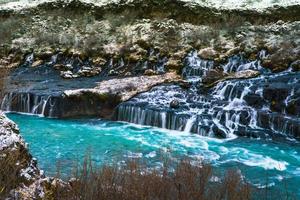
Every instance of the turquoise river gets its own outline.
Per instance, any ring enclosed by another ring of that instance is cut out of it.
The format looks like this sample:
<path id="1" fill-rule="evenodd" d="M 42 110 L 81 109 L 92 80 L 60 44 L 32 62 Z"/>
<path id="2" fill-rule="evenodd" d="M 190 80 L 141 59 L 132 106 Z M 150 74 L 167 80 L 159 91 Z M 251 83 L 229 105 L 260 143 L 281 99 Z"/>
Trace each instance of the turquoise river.
<path id="1" fill-rule="evenodd" d="M 229 169 L 235 168 L 241 171 L 241 172 L 249 182 L 259 188 L 265 188 L 276 193 L 276 191 L 287 191 L 297 199 L 300 198 L 300 146 L 299 142 L 293 141 L 284 141 L 262 140 L 246 138 L 237 138 L 228 140 L 205 137 L 194 134 L 167 130 L 119 122 L 113 122 L 96 119 L 64 120 L 50 119 L 27 115 L 13 114 L 7 114 L 8 117 L 17 123 L 25 140 L 29 145 L 29 149 L 31 153 L 38 161 L 39 167 L 44 171 L 46 175 L 55 176 L 58 164 L 65 175 L 70 174 L 73 165 L 77 160 L 82 161 L 87 151 L 91 152 L 92 160 L 99 164 L 122 164 L 127 160 L 133 158 L 145 159 L 150 167 L 160 167 L 162 158 L 167 158 L 175 162 L 183 158 L 188 157 L 194 161 L 204 160 L 211 163 L 215 167 L 216 171 L 221 173 Z"/>

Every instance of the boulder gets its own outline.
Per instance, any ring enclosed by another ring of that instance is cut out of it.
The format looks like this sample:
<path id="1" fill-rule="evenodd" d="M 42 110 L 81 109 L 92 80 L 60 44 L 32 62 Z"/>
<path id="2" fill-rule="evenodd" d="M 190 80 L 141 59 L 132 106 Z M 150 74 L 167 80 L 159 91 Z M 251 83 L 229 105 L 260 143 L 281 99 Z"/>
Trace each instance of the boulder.
<path id="1" fill-rule="evenodd" d="M 226 138 L 227 136 L 225 132 L 219 128 L 217 127 L 219 126 L 214 125 L 212 129 L 213 131 L 214 136 L 220 138 Z"/>
<path id="2" fill-rule="evenodd" d="M 180 102 L 176 99 L 175 99 L 171 101 L 170 104 L 170 108 L 177 109 L 180 107 Z"/>
<path id="3" fill-rule="evenodd" d="M 68 70 L 69 71 L 62 71 L 60 75 L 61 77 L 66 79 L 70 79 L 74 78 L 73 73 L 72 72 Z"/>
<path id="4" fill-rule="evenodd" d="M 207 88 L 213 87 L 214 86 L 220 82 L 228 80 L 237 79 L 247 79 L 256 77 L 260 75 L 260 73 L 259 71 L 251 70 L 247 70 L 239 71 L 234 73 L 226 74 L 221 71 L 217 70 L 210 70 L 212 71 L 208 71 L 206 75 L 203 79 L 204 86 Z"/>
<path id="5" fill-rule="evenodd" d="M 220 80 L 224 78 L 227 75 L 224 72 L 218 69 L 213 69 L 209 71 L 208 71 L 202 79 L 202 83 L 208 85 Z"/>
<path id="6" fill-rule="evenodd" d="M 40 66 L 43 62 L 42 60 L 38 60 L 34 62 L 33 63 L 31 66 L 34 67 Z"/>
<path id="7" fill-rule="evenodd" d="M 260 108 L 258 109 L 262 108 L 265 102 L 263 98 L 260 95 L 252 93 L 247 94 L 244 98 L 244 99 L 247 103 L 249 105 L 255 108 Z"/>
<path id="8" fill-rule="evenodd" d="M 94 59 L 93 58 L 92 62 L 94 65 L 98 65 L 102 66 L 106 64 L 107 62 L 107 60 L 101 57 L 98 57 Z"/>
<path id="9" fill-rule="evenodd" d="M 167 61 L 166 66 L 168 70 L 175 70 L 179 73 L 183 66 L 182 61 L 179 59 L 173 58 L 171 58 Z"/>
<path id="10" fill-rule="evenodd" d="M 158 73 L 155 71 L 151 69 L 147 69 L 146 71 L 145 69 L 144 75 L 149 76 L 157 75 Z"/>
<path id="11" fill-rule="evenodd" d="M 289 101 L 286 107 L 286 113 L 290 115 L 300 116 L 300 98 L 296 98 L 298 99 L 294 99 L 290 101 Z"/>
<path id="12" fill-rule="evenodd" d="M 211 47 L 209 47 L 199 50 L 198 54 L 199 56 L 200 57 L 204 59 L 211 60 L 213 60 L 219 56 L 218 52 L 216 51 Z"/>
<path id="13" fill-rule="evenodd" d="M 297 72 L 300 71 L 300 60 L 296 60 L 298 61 L 294 61 L 291 65 L 292 70 L 293 72 Z"/>
<path id="14" fill-rule="evenodd" d="M 53 67 L 55 70 L 64 71 L 68 69 L 65 65 L 61 64 L 55 64 Z"/>

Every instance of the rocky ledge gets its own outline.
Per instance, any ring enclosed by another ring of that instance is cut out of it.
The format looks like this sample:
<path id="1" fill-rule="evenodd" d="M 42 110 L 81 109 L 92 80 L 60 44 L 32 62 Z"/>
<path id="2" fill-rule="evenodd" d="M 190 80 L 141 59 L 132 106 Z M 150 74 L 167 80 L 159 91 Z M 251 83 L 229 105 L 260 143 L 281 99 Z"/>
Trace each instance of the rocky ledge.
<path id="1" fill-rule="evenodd" d="M 38 168 L 36 162 L 29 153 L 27 149 L 27 146 L 22 138 L 19 134 L 19 130 L 15 123 L 6 118 L 4 114 L 0 110 L 0 167 L 1 165 L 0 174 L 1 179 L 0 182 L 0 198 L 6 197 L 10 195 L 13 198 L 18 198 L 18 191 L 22 191 L 23 189 L 31 186 L 38 179 L 42 177 L 42 174 Z"/>
<path id="2" fill-rule="evenodd" d="M 32 157 L 28 151 L 27 146 L 23 139 L 19 134 L 19 130 L 16 124 L 10 120 L 0 111 L 0 167 L 1 165 L 0 174 L 0 199 L 14 200 L 37 199 L 44 199 L 53 198 L 53 191 L 59 186 L 67 190 L 69 187 L 68 183 L 63 182 L 59 179 L 47 177 L 44 176 L 42 171 L 37 167 L 37 161 Z"/>

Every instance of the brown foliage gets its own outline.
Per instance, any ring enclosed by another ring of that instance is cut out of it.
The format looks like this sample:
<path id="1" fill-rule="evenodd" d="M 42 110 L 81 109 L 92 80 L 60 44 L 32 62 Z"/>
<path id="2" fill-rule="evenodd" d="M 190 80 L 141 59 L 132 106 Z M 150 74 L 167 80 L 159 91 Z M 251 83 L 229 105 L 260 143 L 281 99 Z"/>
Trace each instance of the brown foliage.
<path id="1" fill-rule="evenodd" d="M 229 171 L 224 178 L 217 182 L 212 182 L 212 167 L 206 164 L 201 165 L 194 165 L 188 161 L 181 161 L 174 170 L 170 165 L 166 165 L 160 170 L 149 170 L 141 162 L 131 161 L 122 167 L 112 166 L 106 166 L 99 168 L 95 167 L 89 159 L 86 159 L 81 170 L 76 170 L 75 177 L 69 181 L 70 185 L 67 189 L 58 185 L 54 188 L 50 188 L 45 199 L 83 199 L 122 200 L 132 200 L 149 199 L 158 200 L 162 199 L 187 200 L 191 199 L 204 200 L 215 200 L 220 199 L 237 200 L 241 199 L 245 200 L 250 199 L 250 187 L 247 183 L 243 182 L 240 175 L 235 171 Z"/>

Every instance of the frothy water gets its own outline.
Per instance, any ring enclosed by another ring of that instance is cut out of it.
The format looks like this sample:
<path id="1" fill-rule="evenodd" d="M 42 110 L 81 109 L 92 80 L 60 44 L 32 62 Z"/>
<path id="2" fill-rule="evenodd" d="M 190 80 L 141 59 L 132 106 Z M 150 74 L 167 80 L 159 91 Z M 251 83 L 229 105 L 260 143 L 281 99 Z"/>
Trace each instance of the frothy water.
<path id="1" fill-rule="evenodd" d="M 299 138 L 300 128 L 300 122 L 297 116 L 299 112 L 299 90 L 297 94 L 296 89 L 300 84 L 300 73 L 296 72 L 285 72 L 274 74 L 261 66 L 261 59 L 267 56 L 266 51 L 262 50 L 257 55 L 256 60 L 248 60 L 241 54 L 234 55 L 228 59 L 227 63 L 217 69 L 213 61 L 205 60 L 200 58 L 195 51 L 190 52 L 184 60 L 184 66 L 182 76 L 189 84 L 189 86 L 182 87 L 182 85 L 171 84 L 167 84 L 154 87 L 150 91 L 140 94 L 118 106 L 115 118 L 120 121 L 125 121 L 142 125 L 148 125 L 180 131 L 196 133 L 205 136 L 228 138 L 236 137 L 234 135 L 267 138 L 279 137 L 294 138 Z M 213 70 L 220 71 L 222 68 L 224 72 L 231 74 L 245 72 L 245 70 L 254 70 L 262 75 L 255 77 L 244 79 L 237 78 L 220 82 L 211 88 L 206 88 L 203 84 L 202 80 L 209 71 Z M 175 107 L 170 104 L 176 100 L 177 104 Z"/>
<path id="2" fill-rule="evenodd" d="M 18 124 L 21 130 L 21 134 L 29 144 L 30 152 L 37 158 L 39 166 L 48 175 L 55 175 L 56 171 L 56 163 L 60 163 L 61 168 L 65 174 L 71 173 L 72 163 L 82 160 L 88 148 L 91 151 L 92 159 L 99 164 L 122 163 L 129 158 L 137 158 L 146 159 L 149 167 L 157 167 L 161 166 L 161 158 L 167 158 L 175 162 L 185 157 L 197 161 L 201 159 L 211 163 L 218 171 L 223 172 L 227 169 L 234 168 L 239 168 L 248 181 L 260 188 L 268 187 L 275 190 L 283 189 L 287 184 L 287 190 L 300 197 L 300 191 L 299 187 L 300 177 L 300 144 L 295 142 L 283 143 L 272 141 L 245 138 L 225 139 L 219 139 L 192 134 L 185 132 L 181 132 L 136 125 L 126 123 L 87 119 L 82 120 L 62 120 L 41 118 L 33 116 L 14 114 L 7 115 Z"/>
<path id="3" fill-rule="evenodd" d="M 200 58 L 195 50 L 188 53 L 183 62 L 182 76 L 188 84 L 165 84 L 154 87 L 149 91 L 137 95 L 127 101 L 120 104 L 115 110 L 113 119 L 143 125 L 147 125 L 174 130 L 195 133 L 205 136 L 224 138 L 233 138 L 237 135 L 261 138 L 280 138 L 295 139 L 300 138 L 300 90 L 296 89 L 300 87 L 300 73 L 289 71 L 274 74 L 261 66 L 261 59 L 268 56 L 266 51 L 261 50 L 257 55 L 255 60 L 249 60 L 241 53 L 232 56 L 223 64 L 219 66 L 213 61 Z M 95 88 L 95 83 L 114 72 L 124 72 L 125 62 L 122 58 L 118 60 L 111 59 L 103 71 L 97 76 L 86 79 L 77 77 L 76 80 L 62 80 L 50 65 L 61 62 L 68 65 L 72 65 L 75 73 L 85 65 L 92 64 L 79 62 L 78 58 L 67 59 L 58 55 L 53 56 L 48 64 L 35 68 L 25 67 L 31 63 L 32 55 L 28 55 L 25 64 L 12 74 L 12 80 L 20 80 L 21 85 L 11 86 L 1 102 L 1 110 L 14 112 L 29 113 L 41 116 L 62 118 L 67 117 L 69 113 L 83 116 L 95 113 L 97 107 L 102 107 L 101 102 L 95 100 L 96 104 L 91 101 L 82 101 L 82 106 L 87 109 L 76 110 L 78 105 L 73 99 L 64 97 L 63 91 L 82 88 L 83 82 L 86 88 Z M 167 59 L 151 48 L 148 53 L 149 58 L 153 56 L 157 58 L 157 63 L 137 62 L 133 69 L 134 74 L 143 74 L 145 70 L 152 69 L 159 73 L 164 73 Z M 207 88 L 204 81 L 213 70 L 217 73 L 230 73 L 235 79 L 221 81 L 213 87 Z M 236 78 L 247 71 L 254 69 L 259 76 L 245 79 Z M 170 106 L 175 101 L 178 105 Z"/>

